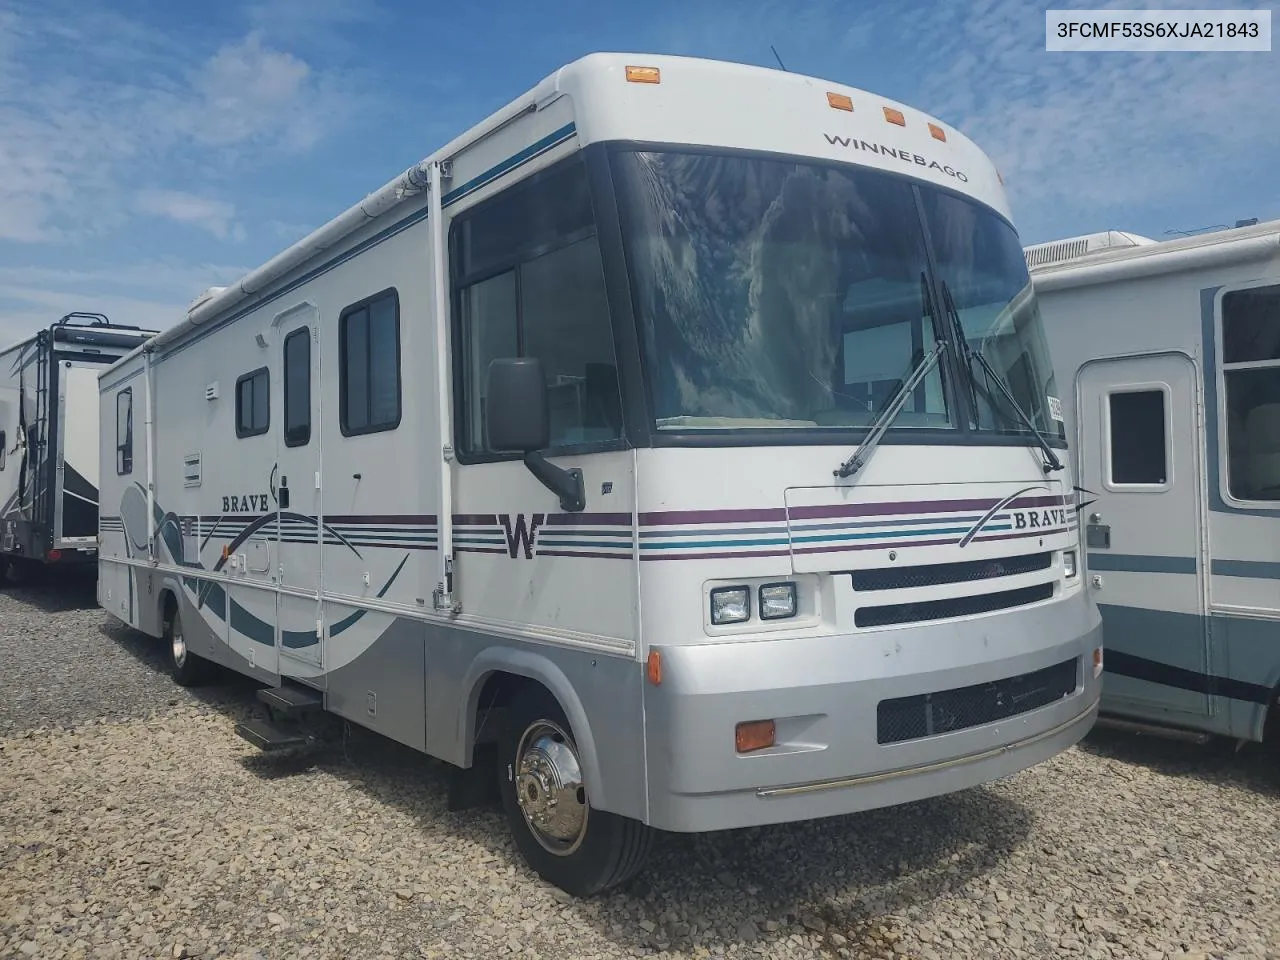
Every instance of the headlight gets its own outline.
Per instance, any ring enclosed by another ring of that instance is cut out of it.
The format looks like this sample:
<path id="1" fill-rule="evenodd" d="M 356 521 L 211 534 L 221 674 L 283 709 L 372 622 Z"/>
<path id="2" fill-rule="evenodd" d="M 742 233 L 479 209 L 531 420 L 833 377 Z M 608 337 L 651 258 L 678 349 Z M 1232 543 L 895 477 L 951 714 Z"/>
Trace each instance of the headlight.
<path id="1" fill-rule="evenodd" d="M 714 626 L 744 622 L 750 618 L 750 591 L 744 586 L 715 588 L 711 592 L 711 619 Z"/>
<path id="2" fill-rule="evenodd" d="M 1077 558 L 1076 551 L 1071 550 L 1069 551 L 1064 551 L 1063 558 L 1064 577 L 1071 578 L 1075 576 L 1077 572 Z"/>
<path id="3" fill-rule="evenodd" d="M 796 586 L 794 582 L 785 582 L 760 586 L 759 610 L 761 619 L 766 620 L 774 620 L 787 618 L 795 616 L 797 611 Z"/>

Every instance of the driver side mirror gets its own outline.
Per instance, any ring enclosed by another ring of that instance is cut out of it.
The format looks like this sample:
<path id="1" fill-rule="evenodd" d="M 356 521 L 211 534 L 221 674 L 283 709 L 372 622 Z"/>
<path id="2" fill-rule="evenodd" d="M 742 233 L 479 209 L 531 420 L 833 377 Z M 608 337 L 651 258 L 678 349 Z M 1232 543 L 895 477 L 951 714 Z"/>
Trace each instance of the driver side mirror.
<path id="1" fill-rule="evenodd" d="M 516 451 L 525 454 L 543 449 L 549 445 L 550 431 L 547 387 L 541 361 L 536 358 L 497 358 L 490 363 L 486 388 L 485 428 L 489 449 L 496 451 Z"/>
<path id="2" fill-rule="evenodd" d="M 550 422 L 548 390 L 541 360 L 530 357 L 496 359 L 490 362 L 487 376 L 484 421 L 488 449 L 497 452 L 515 451 L 522 454 L 526 466 L 540 482 L 559 497 L 561 509 L 567 512 L 578 512 L 585 509 L 585 487 L 581 469 L 563 469 L 547 460 L 540 451 L 550 446 Z"/>

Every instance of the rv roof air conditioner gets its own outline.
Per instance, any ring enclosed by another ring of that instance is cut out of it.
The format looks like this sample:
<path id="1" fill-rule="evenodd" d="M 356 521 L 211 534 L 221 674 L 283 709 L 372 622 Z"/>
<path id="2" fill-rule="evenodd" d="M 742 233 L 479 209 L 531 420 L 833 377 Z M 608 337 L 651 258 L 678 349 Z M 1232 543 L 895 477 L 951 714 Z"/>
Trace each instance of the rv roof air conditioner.
<path id="1" fill-rule="evenodd" d="M 1033 270 L 1039 267 L 1075 260 L 1103 250 L 1151 245 L 1158 242 L 1143 236 L 1118 230 L 1108 230 L 1101 232 L 1037 244 L 1025 248 L 1024 253 L 1028 269 Z"/>

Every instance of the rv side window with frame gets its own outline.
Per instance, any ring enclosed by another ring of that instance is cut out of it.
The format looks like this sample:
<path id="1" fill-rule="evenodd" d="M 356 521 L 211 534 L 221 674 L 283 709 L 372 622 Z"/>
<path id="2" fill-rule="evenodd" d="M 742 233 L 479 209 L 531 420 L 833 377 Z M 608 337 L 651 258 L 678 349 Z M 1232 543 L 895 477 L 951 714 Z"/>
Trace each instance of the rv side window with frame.
<path id="1" fill-rule="evenodd" d="M 284 404 L 284 442 L 287 447 L 306 446 L 311 437 L 311 409 L 310 352 L 311 332 L 309 327 L 301 327 L 289 333 L 284 340 L 283 388 Z"/>
<path id="2" fill-rule="evenodd" d="M 132 387 L 121 390 L 117 395 L 117 474 L 122 476 L 132 473 L 133 451 Z"/>
<path id="3" fill-rule="evenodd" d="M 400 320 L 398 292 L 391 287 L 344 309 L 339 318 L 339 394 L 340 428 L 344 437 L 393 430 L 400 424 L 402 410 Z"/>
<path id="4" fill-rule="evenodd" d="M 1221 302 L 1221 360 L 1226 427 L 1227 488 L 1231 497 L 1241 501 L 1280 502 L 1280 284 L 1225 292 Z"/>
<path id="5" fill-rule="evenodd" d="M 269 427 L 270 411 L 269 388 L 269 373 L 266 366 L 241 376 L 236 383 L 236 396 L 235 409 L 237 438 L 243 438 L 265 434 Z"/>
<path id="6" fill-rule="evenodd" d="M 1109 485 L 1116 487 L 1163 487 L 1169 482 L 1169 457 L 1166 412 L 1166 389 L 1158 388 L 1122 389 L 1110 393 L 1107 398 L 1108 474 Z"/>
<path id="7" fill-rule="evenodd" d="M 450 238 L 454 294 L 457 427 L 460 458 L 469 461 L 500 459 L 488 446 L 484 430 L 485 383 L 490 362 L 503 357 L 529 356 L 541 359 L 549 388 L 550 448 L 616 447 L 623 436 L 621 399 L 606 286 L 586 174 L 581 158 L 576 156 L 511 187 L 455 219 Z"/>

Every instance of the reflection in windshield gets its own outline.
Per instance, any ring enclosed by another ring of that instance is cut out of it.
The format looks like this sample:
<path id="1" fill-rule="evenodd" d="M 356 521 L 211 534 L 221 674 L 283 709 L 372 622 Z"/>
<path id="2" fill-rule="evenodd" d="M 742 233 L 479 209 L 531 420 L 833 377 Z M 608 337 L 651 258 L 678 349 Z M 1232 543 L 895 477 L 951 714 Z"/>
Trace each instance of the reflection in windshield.
<path id="1" fill-rule="evenodd" d="M 750 158 L 670 153 L 619 154 L 617 171 L 631 266 L 644 337 L 653 403 L 659 428 L 868 425 L 933 346 L 937 337 L 926 307 L 922 281 L 927 269 L 922 236 L 907 182 L 873 173 Z M 950 422 L 937 370 L 918 387 L 896 423 L 947 427 Z"/>
<path id="2" fill-rule="evenodd" d="M 1051 415 L 1048 398 L 1057 396 L 1053 370 L 1021 245 L 1012 227 L 975 203 L 948 194 L 922 189 L 922 202 L 940 278 L 950 288 L 965 336 L 974 351 L 980 351 L 1011 391 L 1019 405 L 1039 430 L 1052 436 L 1065 437 L 1063 425 Z M 986 431 L 1027 432 L 1025 426 L 979 364 L 973 364 L 975 428 Z"/>
<path id="3" fill-rule="evenodd" d="M 614 170 L 655 418 L 659 429 L 862 426 L 870 424 L 945 332 L 931 315 L 925 240 L 910 180 L 866 169 L 702 153 L 615 153 Z M 953 290 L 969 341 L 1003 374 L 1034 423 L 1045 424 L 1052 376 L 1016 233 L 984 208 L 919 184 L 942 274 Z M 949 403 L 941 365 L 915 389 L 892 429 L 953 427 L 960 419 Z M 992 384 L 989 401 L 978 400 L 978 428 L 1027 432 Z"/>

